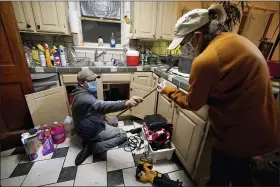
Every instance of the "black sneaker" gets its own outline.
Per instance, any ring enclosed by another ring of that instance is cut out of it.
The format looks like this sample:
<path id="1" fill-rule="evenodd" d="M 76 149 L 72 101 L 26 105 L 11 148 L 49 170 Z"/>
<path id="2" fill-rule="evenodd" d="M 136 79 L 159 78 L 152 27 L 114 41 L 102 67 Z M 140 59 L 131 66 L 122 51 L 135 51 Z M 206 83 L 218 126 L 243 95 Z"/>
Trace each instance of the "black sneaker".
<path id="1" fill-rule="evenodd" d="M 92 153 L 91 148 L 90 150 L 90 146 L 89 144 L 85 144 L 87 145 L 83 146 L 83 148 L 78 154 L 75 160 L 75 165 L 77 166 L 84 162 Z"/>

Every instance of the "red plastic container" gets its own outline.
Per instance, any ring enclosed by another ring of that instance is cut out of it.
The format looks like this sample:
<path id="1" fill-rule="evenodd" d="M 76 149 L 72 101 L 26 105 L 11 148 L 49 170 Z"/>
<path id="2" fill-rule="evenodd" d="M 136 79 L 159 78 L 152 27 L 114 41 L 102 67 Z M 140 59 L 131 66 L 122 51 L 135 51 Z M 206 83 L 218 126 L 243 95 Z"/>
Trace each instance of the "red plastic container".
<path id="1" fill-rule="evenodd" d="M 138 66 L 140 62 L 139 57 L 139 53 L 138 51 L 130 50 L 128 52 L 127 50 L 126 56 L 126 60 L 127 66 Z"/>

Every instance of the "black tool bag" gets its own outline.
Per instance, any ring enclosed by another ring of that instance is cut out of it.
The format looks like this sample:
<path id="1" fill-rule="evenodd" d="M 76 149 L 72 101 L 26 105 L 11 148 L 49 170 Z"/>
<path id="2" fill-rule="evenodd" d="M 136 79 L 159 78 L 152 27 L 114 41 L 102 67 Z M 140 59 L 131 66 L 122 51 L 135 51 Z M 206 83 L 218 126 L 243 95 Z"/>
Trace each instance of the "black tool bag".
<path id="1" fill-rule="evenodd" d="M 162 128 L 168 123 L 166 117 L 165 119 L 162 115 L 158 114 L 153 114 L 155 115 L 148 115 L 144 117 L 144 120 L 148 128 L 148 129 L 152 131 L 157 130 Z"/>

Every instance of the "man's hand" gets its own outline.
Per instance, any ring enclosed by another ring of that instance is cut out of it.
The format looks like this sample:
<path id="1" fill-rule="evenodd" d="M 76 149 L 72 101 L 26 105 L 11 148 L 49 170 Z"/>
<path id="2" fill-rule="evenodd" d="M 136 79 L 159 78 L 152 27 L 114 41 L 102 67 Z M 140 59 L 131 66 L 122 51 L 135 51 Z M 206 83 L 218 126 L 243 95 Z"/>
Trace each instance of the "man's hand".
<path id="1" fill-rule="evenodd" d="M 129 100 L 128 99 L 125 103 L 125 106 L 128 107 L 134 107 L 138 105 L 138 103 L 139 103 L 143 102 L 143 98 L 136 96 L 131 97 Z"/>
<path id="2" fill-rule="evenodd" d="M 118 125 L 119 124 L 114 121 L 110 119 L 105 116 L 104 120 L 108 123 L 107 124 L 112 126 L 117 127 Z"/>
<path id="3" fill-rule="evenodd" d="M 142 103 L 143 102 L 143 98 L 138 96 L 133 96 L 129 99 L 132 99 L 136 101 L 138 103 Z"/>

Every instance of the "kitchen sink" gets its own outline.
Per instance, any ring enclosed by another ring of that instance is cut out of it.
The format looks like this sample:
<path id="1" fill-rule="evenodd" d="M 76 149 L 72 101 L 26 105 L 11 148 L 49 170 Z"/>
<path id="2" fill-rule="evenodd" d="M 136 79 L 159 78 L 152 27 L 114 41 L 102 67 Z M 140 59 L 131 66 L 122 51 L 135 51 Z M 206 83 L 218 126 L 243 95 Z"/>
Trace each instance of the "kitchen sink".
<path id="1" fill-rule="evenodd" d="M 79 63 L 74 63 L 69 66 L 79 67 L 88 66 L 93 66 L 91 62 L 77 62 Z"/>

